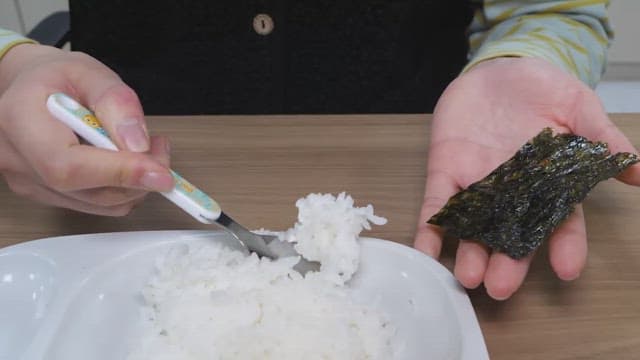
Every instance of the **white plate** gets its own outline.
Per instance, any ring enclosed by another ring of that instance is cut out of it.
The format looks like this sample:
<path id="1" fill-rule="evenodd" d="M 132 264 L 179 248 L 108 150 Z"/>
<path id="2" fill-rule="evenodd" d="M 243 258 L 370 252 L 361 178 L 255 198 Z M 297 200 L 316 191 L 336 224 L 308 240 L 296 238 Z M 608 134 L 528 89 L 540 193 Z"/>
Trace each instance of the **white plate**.
<path id="1" fill-rule="evenodd" d="M 28 242 L 0 250 L 0 360 L 80 360 L 123 359 L 137 334 L 142 301 L 140 290 L 152 273 L 154 260 L 177 242 L 221 241 L 232 244 L 224 233 L 196 231 L 156 231 L 97 234 L 50 238 Z M 351 282 L 357 301 L 376 299 L 398 328 L 400 338 L 404 343 L 400 359 L 470 359 L 477 360 L 488 359 L 487 351 L 471 304 L 465 292 L 448 270 L 436 261 L 408 247 L 384 240 L 365 238 L 362 242 L 362 258 L 360 270 Z"/>

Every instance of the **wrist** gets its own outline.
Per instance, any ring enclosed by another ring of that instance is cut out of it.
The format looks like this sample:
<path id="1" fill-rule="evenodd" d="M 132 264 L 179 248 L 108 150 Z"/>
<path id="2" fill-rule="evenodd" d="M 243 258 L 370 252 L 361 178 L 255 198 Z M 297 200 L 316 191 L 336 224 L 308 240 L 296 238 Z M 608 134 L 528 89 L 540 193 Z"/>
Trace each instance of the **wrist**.
<path id="1" fill-rule="evenodd" d="M 0 94 L 4 91 L 8 85 L 19 72 L 25 66 L 31 61 L 29 60 L 36 58 L 45 53 L 45 46 L 27 42 L 15 45 L 8 49 L 0 59 Z"/>
<path id="2" fill-rule="evenodd" d="M 480 69 L 498 64 L 507 64 L 516 62 L 521 61 L 524 57 L 516 56 L 500 56 L 498 57 L 494 57 L 481 60 L 472 64 L 467 65 L 461 74 L 472 72 L 478 69 Z"/>

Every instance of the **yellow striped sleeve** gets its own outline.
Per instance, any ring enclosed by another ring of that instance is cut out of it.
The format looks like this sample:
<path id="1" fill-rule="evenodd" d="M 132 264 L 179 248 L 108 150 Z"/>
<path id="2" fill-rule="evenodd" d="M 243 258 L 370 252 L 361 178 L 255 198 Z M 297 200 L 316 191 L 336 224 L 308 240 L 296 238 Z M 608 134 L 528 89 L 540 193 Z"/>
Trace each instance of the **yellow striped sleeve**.
<path id="1" fill-rule="evenodd" d="M 27 38 L 21 35 L 14 32 L 8 30 L 0 29 L 0 61 L 9 49 L 10 50 L 13 46 L 24 43 L 35 43 L 35 41 Z"/>
<path id="2" fill-rule="evenodd" d="M 536 0 L 474 0 L 476 10 L 473 21 L 469 28 L 470 60 L 463 71 L 466 71 L 478 63 L 492 58 L 509 56 L 522 57 L 539 57 L 551 61 L 577 77 L 592 87 L 597 84 L 606 66 L 606 53 L 613 34 L 607 15 L 608 0 L 566 0 L 562 1 Z"/>

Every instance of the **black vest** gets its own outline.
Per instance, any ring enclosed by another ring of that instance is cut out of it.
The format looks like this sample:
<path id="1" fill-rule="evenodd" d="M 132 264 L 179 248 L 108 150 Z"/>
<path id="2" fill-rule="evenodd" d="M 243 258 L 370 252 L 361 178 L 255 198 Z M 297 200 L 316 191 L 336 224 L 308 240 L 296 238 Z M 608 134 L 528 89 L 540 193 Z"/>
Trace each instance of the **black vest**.
<path id="1" fill-rule="evenodd" d="M 137 91 L 148 114 L 259 114 L 282 113 L 431 113 L 440 94 L 465 64 L 468 49 L 466 31 L 472 16 L 470 1 L 456 0 L 211 0 L 71 0 L 72 47 L 97 58 L 113 69 Z M 273 18 L 274 28 L 269 35 L 260 35 L 254 30 L 253 19 L 260 12 Z"/>

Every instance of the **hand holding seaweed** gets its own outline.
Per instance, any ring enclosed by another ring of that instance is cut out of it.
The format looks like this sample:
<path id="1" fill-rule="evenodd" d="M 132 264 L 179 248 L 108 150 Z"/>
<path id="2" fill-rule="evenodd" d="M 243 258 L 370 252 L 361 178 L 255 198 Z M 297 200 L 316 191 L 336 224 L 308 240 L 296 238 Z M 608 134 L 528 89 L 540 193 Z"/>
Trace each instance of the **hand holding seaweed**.
<path id="1" fill-rule="evenodd" d="M 441 227 L 427 223 L 456 193 L 471 186 L 482 187 L 485 177 L 514 156 L 518 150 L 544 128 L 550 128 L 561 134 L 576 134 L 583 137 L 570 137 L 579 142 L 585 139 L 607 143 L 612 155 L 621 152 L 636 153 L 634 147 L 606 116 L 595 93 L 577 79 L 556 66 L 543 60 L 531 58 L 500 58 L 481 63 L 454 81 L 443 94 L 436 108 L 432 125 L 428 157 L 426 190 L 415 241 L 416 248 L 434 257 L 439 257 L 444 232 Z M 497 299 L 507 299 L 518 289 L 526 275 L 534 253 L 528 253 L 540 243 L 535 241 L 519 247 L 511 255 L 519 259 L 515 259 L 504 253 L 505 249 L 493 241 L 496 252 L 484 243 L 472 240 L 472 234 L 452 231 L 452 235 L 461 238 L 457 251 L 454 274 L 466 288 L 475 288 L 483 282 L 489 295 Z M 560 221 L 542 230 L 540 241 L 548 236 L 544 231 L 552 231 L 549 238 L 549 254 L 551 266 L 561 279 L 570 280 L 577 278 L 585 265 L 587 253 L 587 241 L 584 217 L 581 206 L 577 205 L 573 212 L 559 213 Z M 620 180 L 633 185 L 640 185 L 640 166 L 636 165 L 629 168 L 616 177 Z M 598 175 L 600 179 L 615 175 L 635 160 L 630 156 L 609 163 L 624 165 L 611 167 Z M 581 201 L 580 196 L 596 184 L 591 181 L 588 187 L 569 195 L 571 205 Z M 520 178 L 522 185 L 531 185 L 528 176 Z M 512 207 L 512 216 L 527 206 Z M 604 149 L 599 145 L 592 148 L 592 155 Z M 520 241 L 511 237 L 515 228 L 511 227 L 512 234 L 501 240 Z M 558 176 L 556 186 L 566 180 Z M 591 173 L 585 167 L 582 174 Z M 555 138 L 548 133 L 547 140 Z M 557 139 L 570 139 L 564 135 Z"/>
<path id="2" fill-rule="evenodd" d="M 515 260 L 530 254 L 550 236 L 553 230 L 567 218 L 575 208 L 600 181 L 616 176 L 630 166 L 638 162 L 638 156 L 631 153 L 610 154 L 607 144 L 599 142 L 595 143 L 583 137 L 570 134 L 559 134 L 554 136 L 550 128 L 545 128 L 541 133 L 520 148 L 515 155 L 484 178 L 451 197 L 445 206 L 428 220 L 429 224 L 441 226 L 447 235 L 457 238 L 480 240 L 493 250 L 505 253 Z"/>

